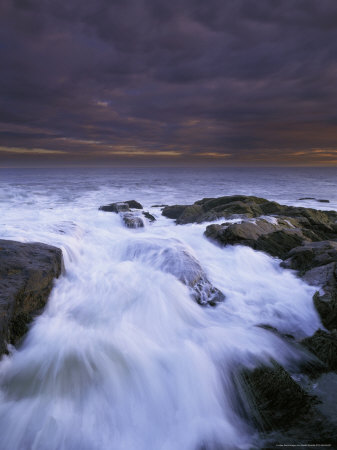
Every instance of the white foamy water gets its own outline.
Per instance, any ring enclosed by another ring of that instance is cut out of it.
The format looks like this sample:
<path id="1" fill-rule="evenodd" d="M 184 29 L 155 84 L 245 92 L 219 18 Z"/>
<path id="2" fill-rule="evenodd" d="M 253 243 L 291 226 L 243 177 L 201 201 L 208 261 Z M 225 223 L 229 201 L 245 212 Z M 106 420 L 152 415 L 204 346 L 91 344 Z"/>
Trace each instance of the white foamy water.
<path id="1" fill-rule="evenodd" d="M 0 232 L 3 239 L 44 242 L 63 248 L 66 273 L 57 280 L 44 313 L 35 320 L 22 346 L 0 363 L 0 432 L 2 449 L 69 450 L 160 450 L 247 449 L 258 446 L 256 433 L 243 417 L 233 381 L 242 367 L 253 367 L 272 358 L 293 369 L 299 360 L 307 357 L 295 347 L 256 325 L 266 324 L 297 337 L 310 335 L 321 325 L 312 303 L 313 287 L 309 287 L 292 273 L 279 267 L 279 261 L 259 252 L 240 246 L 219 248 L 203 237 L 206 224 L 178 226 L 160 215 L 160 209 L 152 204 L 191 202 L 203 197 L 237 193 L 254 194 L 274 199 L 281 194 L 269 175 L 252 190 L 253 178 L 239 176 L 230 182 L 206 172 L 184 175 L 178 171 L 155 173 L 148 171 L 68 171 L 51 172 L 15 171 L 1 174 Z M 226 300 L 215 308 L 199 306 L 192 298 L 188 289 L 168 266 L 165 254 L 178 246 L 198 260 L 212 284 L 226 294 Z M 98 211 L 99 205 L 132 198 L 140 201 L 158 220 L 153 224 L 146 223 L 145 229 L 126 229 L 117 214 Z M 293 179 L 294 200 L 284 198 L 283 203 L 296 204 L 298 195 L 295 175 Z M 291 187 L 283 195 L 290 197 Z"/>

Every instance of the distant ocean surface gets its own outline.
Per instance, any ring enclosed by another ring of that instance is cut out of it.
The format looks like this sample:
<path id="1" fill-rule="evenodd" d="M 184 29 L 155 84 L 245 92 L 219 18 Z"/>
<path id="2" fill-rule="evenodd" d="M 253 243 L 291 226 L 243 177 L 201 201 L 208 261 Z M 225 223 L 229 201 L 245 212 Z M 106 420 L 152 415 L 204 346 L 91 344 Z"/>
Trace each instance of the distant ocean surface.
<path id="1" fill-rule="evenodd" d="M 39 197 L 50 195 L 50 200 L 78 202 L 80 198 L 89 195 L 103 201 L 107 200 L 111 201 L 132 195 L 147 205 L 154 203 L 176 203 L 193 202 L 204 197 L 213 197 L 238 194 L 259 196 L 285 204 L 300 205 L 322 209 L 337 209 L 337 167 L 331 168 L 213 168 L 209 169 L 195 168 L 119 168 L 85 169 L 0 169 L 0 201 L 14 205 L 16 201 L 32 203 L 35 194 Z M 324 204 L 309 200 L 299 201 L 303 197 L 311 197 L 330 200 L 330 204 Z"/>
<path id="2" fill-rule="evenodd" d="M 188 204 L 202 198 L 238 194 L 258 196 L 284 204 L 337 210 L 337 169 L 291 168 L 142 169 L 0 169 L 0 238 L 31 242 L 42 242 L 62 248 L 66 273 L 57 280 L 44 313 L 36 319 L 21 348 L 0 362 L 0 448 L 15 450 L 200 450 L 260 448 L 258 433 L 241 413 L 240 399 L 233 381 L 243 367 L 251 368 L 274 359 L 287 368 L 296 366 L 302 351 L 257 325 L 267 325 L 300 338 L 311 335 L 322 325 L 311 300 L 316 288 L 308 285 L 292 272 L 281 268 L 277 259 L 243 246 L 219 248 L 203 236 L 206 224 L 178 225 L 161 215 L 160 204 Z M 168 271 L 166 255 L 178 248 L 191 255 L 199 261 L 211 283 L 223 292 L 227 299 L 215 308 L 203 308 L 192 299 L 187 287 Z M 98 210 L 100 205 L 133 199 L 139 201 L 157 220 L 141 229 L 127 229 L 119 215 Z M 316 199 L 300 201 L 300 197 L 312 197 Z M 330 200 L 320 204 L 319 199 Z"/>

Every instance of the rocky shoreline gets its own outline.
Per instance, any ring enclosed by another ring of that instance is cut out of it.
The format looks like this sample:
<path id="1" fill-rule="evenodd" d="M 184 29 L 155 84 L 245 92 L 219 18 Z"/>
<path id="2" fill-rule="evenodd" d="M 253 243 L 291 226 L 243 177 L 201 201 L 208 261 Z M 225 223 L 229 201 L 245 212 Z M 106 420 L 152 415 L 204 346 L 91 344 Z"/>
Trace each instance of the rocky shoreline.
<path id="1" fill-rule="evenodd" d="M 243 369 L 236 374 L 239 381 L 243 403 L 249 405 L 246 415 L 259 430 L 267 448 L 271 448 L 277 445 L 300 445 L 304 448 L 309 448 L 310 444 L 318 443 L 328 446 L 337 444 L 337 424 L 330 421 L 317 406 L 320 402 L 309 388 L 305 389 L 302 383 L 295 381 L 296 377 L 310 379 L 309 385 L 318 380 L 322 373 L 331 373 L 336 378 L 337 363 L 337 211 L 321 211 L 309 208 L 285 206 L 259 197 L 237 195 L 215 198 L 206 198 L 196 202 L 192 205 L 180 205 L 166 206 L 161 210 L 164 216 L 175 220 L 177 225 L 218 221 L 224 218 L 224 223 L 207 225 L 204 234 L 218 246 L 244 245 L 278 258 L 282 267 L 296 270 L 299 277 L 311 285 L 319 287 L 312 299 L 326 330 L 317 330 L 314 335 L 293 344 L 310 352 L 313 357 L 313 364 L 303 368 L 302 372 L 289 373 L 274 361 L 270 361 L 270 366 L 262 366 L 250 371 Z M 265 328 L 281 336 L 278 331 L 267 325 Z"/>
<path id="2" fill-rule="evenodd" d="M 240 367 L 233 369 L 233 382 L 243 409 L 238 413 L 259 432 L 265 448 L 273 448 L 277 445 L 299 445 L 305 449 L 316 443 L 333 446 L 337 443 L 337 425 L 324 410 L 324 401 L 315 394 L 314 384 L 325 383 L 325 392 L 333 391 L 337 381 L 337 212 L 282 205 L 265 199 L 251 196 L 228 196 L 217 198 L 206 198 L 189 205 L 160 206 L 163 216 L 175 220 L 177 225 L 217 221 L 218 223 L 205 225 L 204 235 L 217 246 L 244 245 L 278 258 L 283 268 L 294 270 L 306 282 L 318 288 L 312 299 L 324 327 L 305 339 L 297 340 L 292 336 L 284 335 L 268 324 L 261 326 L 269 333 L 274 333 L 309 357 L 295 368 L 283 367 L 275 361 L 250 369 Z M 47 301 L 55 279 L 63 272 L 62 250 L 42 243 L 22 243 L 0 239 L 0 356 L 8 352 L 7 344 L 18 345 L 27 331 L 30 323 L 43 309 Z M 144 243 L 144 239 L 134 247 L 132 258 L 142 260 L 150 251 L 160 255 L 156 261 L 159 269 L 174 276 L 187 286 L 193 299 L 204 307 L 215 306 L 226 299 L 223 293 L 212 285 L 198 260 L 178 241 L 169 243 L 164 239 L 153 240 Z M 119 214 L 125 226 L 129 228 L 143 228 L 146 222 L 152 223 L 157 219 L 134 200 L 101 206 L 99 210 Z"/>

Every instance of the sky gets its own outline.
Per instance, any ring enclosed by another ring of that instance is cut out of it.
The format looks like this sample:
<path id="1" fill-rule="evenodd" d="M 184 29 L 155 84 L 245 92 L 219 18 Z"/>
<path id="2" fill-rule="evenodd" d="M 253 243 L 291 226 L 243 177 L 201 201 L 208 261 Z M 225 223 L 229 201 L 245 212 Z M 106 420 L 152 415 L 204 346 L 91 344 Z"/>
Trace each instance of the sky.
<path id="1" fill-rule="evenodd" d="M 0 0 L 0 167 L 125 166 L 220 166 L 337 166 L 337 0 L 14 0 Z"/>

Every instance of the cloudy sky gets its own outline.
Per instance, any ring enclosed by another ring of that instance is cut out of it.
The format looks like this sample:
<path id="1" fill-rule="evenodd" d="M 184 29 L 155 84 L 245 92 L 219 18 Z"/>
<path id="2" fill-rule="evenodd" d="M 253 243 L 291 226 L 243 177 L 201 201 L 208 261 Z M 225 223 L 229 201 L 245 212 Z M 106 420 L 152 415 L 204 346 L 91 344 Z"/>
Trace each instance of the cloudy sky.
<path id="1" fill-rule="evenodd" d="M 0 167 L 137 165 L 337 165 L 337 0 L 36 0 L 0 0 Z"/>

